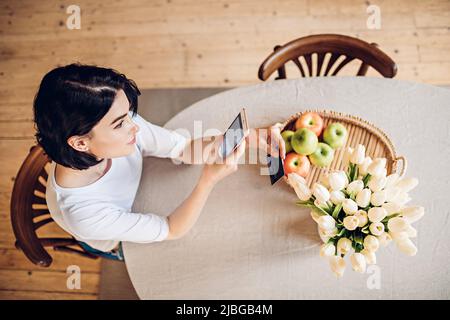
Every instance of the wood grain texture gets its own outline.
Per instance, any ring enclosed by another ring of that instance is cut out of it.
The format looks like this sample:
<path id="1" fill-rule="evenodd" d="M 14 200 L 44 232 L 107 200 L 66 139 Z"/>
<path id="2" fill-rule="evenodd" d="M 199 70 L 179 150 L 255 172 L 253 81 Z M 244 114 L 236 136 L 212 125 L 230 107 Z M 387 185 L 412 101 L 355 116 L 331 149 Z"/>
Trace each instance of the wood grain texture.
<path id="1" fill-rule="evenodd" d="M 95 294 L 70 293 L 49 292 L 45 292 L 40 290 L 34 291 L 10 290 L 0 290 L 0 299 L 5 300 L 37 300 L 35 299 L 44 300 L 96 300 L 98 296 Z"/>

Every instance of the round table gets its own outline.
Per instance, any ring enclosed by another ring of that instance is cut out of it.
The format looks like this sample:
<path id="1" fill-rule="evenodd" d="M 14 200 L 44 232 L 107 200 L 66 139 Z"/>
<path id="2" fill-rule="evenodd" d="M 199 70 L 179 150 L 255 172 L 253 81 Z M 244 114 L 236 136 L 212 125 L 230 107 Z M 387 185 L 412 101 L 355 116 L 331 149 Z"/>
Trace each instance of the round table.
<path id="1" fill-rule="evenodd" d="M 331 77 L 273 81 L 226 91 L 196 103 L 172 118 L 164 127 L 172 129 L 186 128 L 196 139 L 212 127 L 224 131 L 242 107 L 246 107 L 250 127 L 262 127 L 283 121 L 296 112 L 307 109 L 330 109 L 360 116 L 384 130 L 392 140 L 398 153 L 408 159 L 407 176 L 419 177 L 420 185 L 411 193 L 412 203 L 425 206 L 426 216 L 415 225 L 419 236 L 414 240 L 419 250 L 415 257 L 406 257 L 393 244 L 377 252 L 377 267 L 364 274 L 353 272 L 347 259 L 347 269 L 343 278 L 338 281 L 330 270 L 328 262 L 319 256 L 320 240 L 308 210 L 295 206 L 296 194 L 281 180 L 272 187 L 268 176 L 260 175 L 261 165 L 241 165 L 236 173 L 223 180 L 214 188 L 195 226 L 185 237 L 179 240 L 145 244 L 127 243 L 123 245 L 127 269 L 139 297 L 143 299 L 319 299 L 376 298 L 390 299 L 413 298 L 450 298 L 450 216 L 448 195 L 450 176 L 450 90 L 427 85 L 389 79 L 361 77 Z M 170 159 L 145 158 L 141 183 L 133 208 L 136 212 L 151 212 L 167 216 L 190 194 L 201 172 L 201 165 L 174 165 Z M 198 121 L 202 121 L 201 131 Z"/>

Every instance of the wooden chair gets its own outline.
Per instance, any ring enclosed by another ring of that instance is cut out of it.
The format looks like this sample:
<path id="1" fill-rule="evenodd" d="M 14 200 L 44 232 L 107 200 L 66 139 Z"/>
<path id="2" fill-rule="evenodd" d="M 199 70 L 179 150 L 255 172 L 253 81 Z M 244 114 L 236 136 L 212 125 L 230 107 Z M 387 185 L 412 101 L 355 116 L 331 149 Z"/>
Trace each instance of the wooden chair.
<path id="1" fill-rule="evenodd" d="M 261 65 L 258 72 L 258 76 L 260 80 L 265 81 L 277 70 L 279 75 L 274 80 L 282 79 L 286 79 L 286 71 L 285 64 L 291 60 L 299 69 L 302 77 L 306 77 L 306 70 L 309 76 L 335 76 L 346 65 L 355 59 L 361 60 L 361 64 L 356 76 L 364 76 L 370 66 L 376 70 L 385 77 L 392 78 L 397 74 L 397 65 L 391 58 L 378 48 L 376 43 L 368 43 L 359 39 L 343 35 L 331 34 L 323 34 L 321 35 L 312 35 L 294 40 L 282 46 L 275 46 L 274 52 L 267 57 Z M 317 67 L 314 73 L 312 55 L 317 53 Z M 324 63 L 327 52 L 331 56 L 326 65 Z M 306 63 L 306 67 L 300 63 L 300 57 L 304 57 Z M 335 64 L 336 64 L 334 71 L 329 74 Z"/>
<path id="2" fill-rule="evenodd" d="M 13 189 L 11 201 L 11 221 L 16 240 L 15 244 L 16 248 L 21 249 L 29 260 L 35 264 L 44 267 L 49 267 L 52 262 L 52 258 L 44 247 L 52 247 L 56 250 L 77 254 L 88 258 L 95 259 L 99 257 L 84 250 L 79 244 L 77 240 L 72 237 L 64 238 L 39 238 L 37 234 L 38 229 L 50 223 L 54 222 L 49 213 L 45 198 L 46 186 L 48 175 L 44 167 L 50 162 L 43 149 L 38 144 L 31 148 L 16 177 Z"/>

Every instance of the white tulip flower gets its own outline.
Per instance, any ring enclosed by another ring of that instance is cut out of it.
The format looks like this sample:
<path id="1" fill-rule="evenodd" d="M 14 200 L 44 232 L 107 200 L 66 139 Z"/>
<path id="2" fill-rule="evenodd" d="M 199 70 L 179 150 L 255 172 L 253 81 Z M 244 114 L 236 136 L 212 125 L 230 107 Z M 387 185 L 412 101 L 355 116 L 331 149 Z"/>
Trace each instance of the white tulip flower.
<path id="1" fill-rule="evenodd" d="M 350 199 L 346 199 L 342 201 L 343 209 L 346 214 L 349 215 L 355 214 L 358 210 L 358 206 L 355 201 L 354 201 Z"/>
<path id="2" fill-rule="evenodd" d="M 332 237 L 328 235 L 328 232 L 330 231 L 324 230 L 319 227 L 318 230 L 319 236 L 323 243 L 328 243 L 329 239 Z"/>
<path id="3" fill-rule="evenodd" d="M 342 190 L 346 187 L 348 183 L 348 179 L 346 174 L 342 171 L 338 171 L 340 172 L 333 172 L 329 174 L 329 176 L 328 180 L 330 188 L 334 191 L 338 191 Z"/>
<path id="4" fill-rule="evenodd" d="M 371 201 L 372 205 L 376 206 L 380 206 L 385 203 L 386 199 L 386 191 L 384 190 L 380 190 L 382 191 L 377 191 L 371 194 Z"/>
<path id="5" fill-rule="evenodd" d="M 328 172 L 324 172 L 323 175 L 322 173 L 318 181 L 318 182 L 326 188 L 329 189 L 330 185 L 329 187 L 329 176 Z"/>
<path id="6" fill-rule="evenodd" d="M 386 164 L 386 158 L 377 158 L 373 160 L 373 161 L 369 166 L 367 170 L 368 173 L 373 177 L 380 176 L 384 174 L 385 170 L 384 171 Z"/>
<path id="7" fill-rule="evenodd" d="M 366 260 L 366 262 L 368 265 L 372 265 L 376 264 L 376 257 L 375 253 L 367 249 L 364 249 L 359 253 L 363 254 Z"/>
<path id="8" fill-rule="evenodd" d="M 362 228 L 363 227 L 368 223 L 368 216 L 366 211 L 362 210 L 358 210 L 355 214 L 354 216 L 358 218 L 359 222 L 358 227 Z"/>
<path id="9" fill-rule="evenodd" d="M 358 167 L 359 170 L 358 171 L 361 176 L 365 176 L 368 172 L 367 171 L 369 166 L 372 162 L 372 159 L 370 157 L 366 157 L 364 160 Z"/>
<path id="10" fill-rule="evenodd" d="M 401 189 L 402 191 L 407 193 L 408 192 L 412 190 L 417 186 L 419 182 L 417 178 L 403 178 L 395 184 L 396 187 Z"/>
<path id="11" fill-rule="evenodd" d="M 342 160 L 343 167 L 346 168 L 347 168 L 348 165 L 351 157 L 353 153 L 353 148 L 349 147 L 348 146 L 345 150 Z"/>
<path id="12" fill-rule="evenodd" d="M 398 188 L 392 186 L 388 188 L 383 189 L 386 191 L 386 202 L 393 202 L 393 200 L 397 198 L 401 192 L 402 191 Z"/>
<path id="13" fill-rule="evenodd" d="M 319 219 L 321 215 L 315 211 L 313 210 L 311 210 L 310 214 L 313 220 L 317 223 L 318 223 L 318 219 Z"/>
<path id="14" fill-rule="evenodd" d="M 424 208 L 419 206 L 410 206 L 412 207 L 407 207 L 401 210 L 401 216 L 406 219 L 409 223 L 413 223 L 416 222 L 421 219 L 424 215 Z"/>
<path id="15" fill-rule="evenodd" d="M 340 255 L 346 255 L 352 248 L 352 241 L 345 237 L 343 237 L 339 239 L 337 243 L 337 253 Z"/>
<path id="16" fill-rule="evenodd" d="M 397 233 L 402 232 L 407 230 L 409 225 L 408 221 L 404 218 L 400 217 L 395 217 L 388 220 L 388 228 L 390 232 Z"/>
<path id="17" fill-rule="evenodd" d="M 290 173 L 289 173 L 287 177 L 288 177 L 288 181 L 287 179 L 288 184 L 294 187 L 294 185 L 299 183 L 303 184 L 307 184 L 305 178 L 304 178 L 296 173 L 294 172 Z"/>
<path id="18" fill-rule="evenodd" d="M 319 224 L 318 227 L 318 233 L 323 243 L 328 243 L 330 239 L 331 238 L 335 236 L 338 232 L 338 230 L 336 227 L 328 230 L 320 228 Z"/>
<path id="19" fill-rule="evenodd" d="M 346 189 L 349 194 L 355 194 L 355 195 L 360 192 L 360 191 L 364 189 L 364 184 L 362 180 L 356 180 L 350 183 L 349 183 Z"/>
<path id="20" fill-rule="evenodd" d="M 412 200 L 406 192 L 400 192 L 395 198 L 390 201 L 393 202 L 394 202 L 401 206 L 403 206 L 410 201 Z"/>
<path id="21" fill-rule="evenodd" d="M 341 191 L 332 191 L 330 194 L 330 199 L 333 204 L 337 205 L 341 203 L 341 202 L 345 200 L 345 194 Z"/>
<path id="22" fill-rule="evenodd" d="M 338 232 L 338 229 L 335 227 L 331 229 L 321 229 L 319 226 L 319 231 L 325 236 L 330 238 L 336 236 Z"/>
<path id="23" fill-rule="evenodd" d="M 372 207 L 374 208 L 370 208 L 368 212 L 368 217 L 371 222 L 381 222 L 387 215 L 387 213 L 385 209 L 381 207 Z"/>
<path id="24" fill-rule="evenodd" d="M 344 274 L 346 265 L 345 266 L 345 261 L 342 257 L 338 256 L 333 256 L 329 258 L 329 261 L 330 267 L 333 273 L 339 278 L 341 278 L 343 275 Z"/>
<path id="25" fill-rule="evenodd" d="M 385 187 L 387 180 L 388 179 L 384 176 L 373 176 L 375 177 L 371 177 L 368 183 L 368 186 L 373 192 L 380 191 Z"/>
<path id="26" fill-rule="evenodd" d="M 387 246 L 392 240 L 392 238 L 390 234 L 386 232 L 385 232 L 378 236 L 379 243 L 384 246 Z"/>
<path id="27" fill-rule="evenodd" d="M 328 190 L 325 187 L 318 183 L 315 183 L 313 187 L 313 194 L 317 200 L 321 203 L 326 203 L 330 198 L 330 194 Z"/>
<path id="28" fill-rule="evenodd" d="M 385 187 L 386 189 L 394 186 L 398 180 L 399 179 L 399 175 L 397 173 L 393 173 L 386 177 L 386 182 Z"/>
<path id="29" fill-rule="evenodd" d="M 378 250 L 379 246 L 379 241 L 376 236 L 370 235 L 369 235 L 364 238 L 364 243 L 363 241 L 364 248 L 373 252 L 375 252 Z"/>
<path id="30" fill-rule="evenodd" d="M 364 255 L 360 253 L 355 253 L 350 256 L 350 260 L 352 265 L 352 269 L 357 272 L 361 273 L 365 273 L 366 269 L 366 259 Z"/>
<path id="31" fill-rule="evenodd" d="M 383 234 L 385 229 L 383 223 L 379 222 L 373 222 L 369 227 L 370 232 L 374 235 L 377 236 L 381 236 L 379 235 Z"/>
<path id="32" fill-rule="evenodd" d="M 288 174 L 288 183 L 293 187 L 298 198 L 302 201 L 306 201 L 310 199 L 312 194 L 309 188 L 308 187 L 305 179 L 299 175 L 295 173 L 292 173 Z"/>
<path id="33" fill-rule="evenodd" d="M 350 162 L 354 164 L 359 165 L 363 163 L 365 159 L 365 146 L 360 144 L 358 144 L 352 153 L 352 154 L 350 158 Z"/>
<path id="34" fill-rule="evenodd" d="M 392 239 L 396 243 L 400 242 L 406 239 L 409 239 L 407 232 L 404 231 L 400 232 L 394 232 L 390 230 L 388 233 L 389 235 Z"/>
<path id="35" fill-rule="evenodd" d="M 336 251 L 336 247 L 331 243 L 327 243 L 329 244 L 323 244 L 321 247 L 320 252 L 320 256 L 323 257 L 329 257 L 334 256 Z"/>
<path id="36" fill-rule="evenodd" d="M 313 201 L 315 202 L 313 202 L 315 206 L 323 209 L 327 208 L 328 206 L 326 202 L 323 203 L 321 202 L 317 199 L 315 200 Z"/>
<path id="37" fill-rule="evenodd" d="M 317 207 L 324 209 L 328 208 L 328 204 L 326 202 L 324 203 L 320 202 L 317 198 L 314 202 L 314 205 Z"/>
<path id="38" fill-rule="evenodd" d="M 359 192 L 358 193 L 356 197 L 356 202 L 358 206 L 362 208 L 366 208 L 370 203 L 371 197 L 371 192 L 367 187 Z"/>
<path id="39" fill-rule="evenodd" d="M 396 213 L 400 213 L 401 209 L 401 207 L 399 204 L 392 202 L 387 202 L 383 204 L 382 203 L 382 208 L 386 209 L 387 215 L 391 215 Z"/>
<path id="40" fill-rule="evenodd" d="M 398 247 L 400 251 L 409 256 L 415 256 L 417 252 L 417 248 L 414 244 L 409 238 L 405 238 L 398 242 L 396 242 L 397 246 Z"/>
<path id="41" fill-rule="evenodd" d="M 417 236 L 417 230 L 413 227 L 410 225 L 408 225 L 408 226 L 405 232 L 406 232 L 409 238 L 416 238 Z"/>
<path id="42" fill-rule="evenodd" d="M 335 222 L 334 218 L 328 215 L 323 215 L 318 218 L 318 224 L 321 229 L 327 230 L 331 230 L 335 228 L 336 220 Z"/>
<path id="43" fill-rule="evenodd" d="M 344 227 L 348 230 L 352 231 L 356 229 L 357 228 L 359 224 L 359 218 L 352 215 L 344 218 L 343 223 Z"/>

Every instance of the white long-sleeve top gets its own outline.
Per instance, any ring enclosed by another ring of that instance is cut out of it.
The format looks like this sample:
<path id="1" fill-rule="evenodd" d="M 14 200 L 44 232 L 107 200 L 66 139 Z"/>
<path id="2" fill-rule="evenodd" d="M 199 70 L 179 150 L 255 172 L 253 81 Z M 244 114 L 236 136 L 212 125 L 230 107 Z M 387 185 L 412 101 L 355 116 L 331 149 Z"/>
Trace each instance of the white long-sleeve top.
<path id="1" fill-rule="evenodd" d="M 86 186 L 75 188 L 63 188 L 57 184 L 54 175 L 56 164 L 52 161 L 47 182 L 46 197 L 48 207 L 52 217 L 58 225 L 77 239 L 86 243 L 96 249 L 103 251 L 109 251 L 117 247 L 119 241 L 126 241 L 144 243 L 164 240 L 167 236 L 169 230 L 167 218 L 154 213 L 140 212 L 131 212 L 131 208 L 134 201 L 141 177 L 143 157 L 150 156 L 165 158 L 174 158 L 180 154 L 186 145 L 188 139 L 174 131 L 169 130 L 153 124 L 137 115 L 133 119 L 140 128 L 136 137 L 135 152 L 125 157 L 113 158 L 110 169 L 101 178 Z"/>

